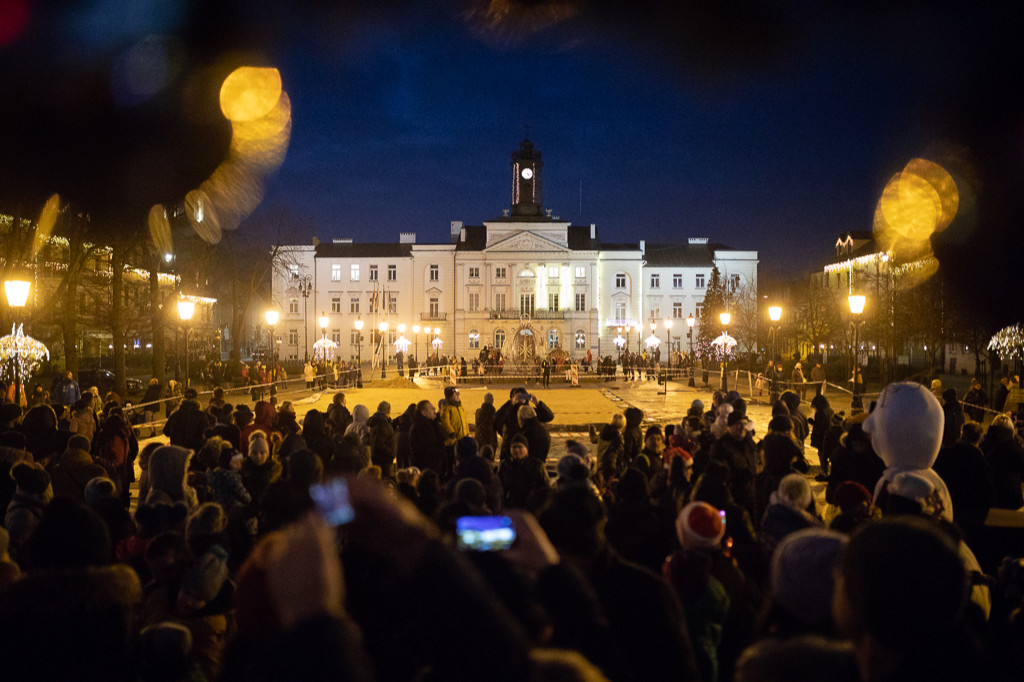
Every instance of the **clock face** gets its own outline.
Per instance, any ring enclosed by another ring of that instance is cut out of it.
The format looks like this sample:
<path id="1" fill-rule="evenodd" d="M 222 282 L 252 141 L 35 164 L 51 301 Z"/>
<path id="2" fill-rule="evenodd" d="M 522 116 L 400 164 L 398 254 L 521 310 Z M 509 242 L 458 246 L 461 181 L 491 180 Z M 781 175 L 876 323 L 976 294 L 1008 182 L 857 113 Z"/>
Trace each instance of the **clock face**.
<path id="1" fill-rule="evenodd" d="M 524 168 L 521 172 L 521 177 L 528 180 L 533 177 L 533 170 L 530 168 Z"/>

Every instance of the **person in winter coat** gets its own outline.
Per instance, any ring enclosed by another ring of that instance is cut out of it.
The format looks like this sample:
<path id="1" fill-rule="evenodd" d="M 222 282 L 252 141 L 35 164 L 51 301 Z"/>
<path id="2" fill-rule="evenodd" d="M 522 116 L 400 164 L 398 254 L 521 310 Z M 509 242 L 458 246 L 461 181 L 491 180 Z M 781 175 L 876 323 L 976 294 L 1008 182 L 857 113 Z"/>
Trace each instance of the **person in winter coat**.
<path id="1" fill-rule="evenodd" d="M 445 465 L 445 434 L 442 426 L 438 423 L 436 409 L 429 400 L 424 400 L 417 404 L 410 431 L 411 463 L 422 471 L 427 470 L 433 470 L 439 477 L 446 478 Z"/>
<path id="2" fill-rule="evenodd" d="M 336 438 L 341 438 L 352 420 L 352 416 L 346 405 L 346 398 L 344 393 L 340 392 L 334 395 L 332 402 L 327 411 L 327 423 L 332 435 Z"/>
<path id="3" fill-rule="evenodd" d="M 812 527 L 820 527 L 822 524 L 815 514 L 808 510 L 813 509 L 814 501 L 809 482 L 802 474 L 794 473 L 782 478 L 776 491 L 772 495 L 762 523 L 759 538 L 767 556 L 771 555 L 781 540 L 792 532 Z"/>
<path id="4" fill-rule="evenodd" d="M 417 411 L 415 403 L 410 403 L 402 414 L 395 420 L 396 436 L 396 465 L 399 470 L 405 469 L 411 467 L 412 457 L 411 430 L 415 415 Z"/>
<path id="5" fill-rule="evenodd" d="M 163 395 L 163 389 L 158 378 L 154 377 L 149 380 L 146 392 L 142 398 L 143 414 L 143 419 L 146 424 L 152 424 L 156 419 L 159 411 L 161 399 Z M 150 426 L 149 438 L 157 435 L 157 431 L 155 426 Z"/>
<path id="6" fill-rule="evenodd" d="M 811 425 L 810 438 L 810 445 L 818 450 L 820 459 L 825 436 L 830 425 L 833 412 L 828 399 L 823 395 L 817 393 L 811 401 L 811 406 L 814 411 L 813 417 L 808 419 L 808 423 Z M 821 465 L 822 473 L 827 475 L 828 471 L 827 459 Z"/>
<path id="7" fill-rule="evenodd" d="M 618 477 L 625 470 L 623 451 L 623 440 L 622 435 L 626 422 L 624 415 L 618 414 L 612 416 L 611 422 L 603 427 L 598 435 L 592 428 L 591 441 L 597 444 L 597 472 L 602 477 L 601 485 L 606 485 L 610 479 Z"/>
<path id="8" fill-rule="evenodd" d="M 243 460 L 240 474 L 244 485 L 254 502 L 259 502 L 268 488 L 281 477 L 283 469 L 281 462 L 271 456 L 271 447 L 264 433 L 257 431 L 250 436 L 248 451 L 248 456 Z"/>
<path id="9" fill-rule="evenodd" d="M 477 442 L 478 449 L 485 445 L 489 445 L 493 451 L 497 451 L 498 447 L 497 434 L 495 430 L 495 422 L 496 410 L 493 403 L 494 399 L 492 394 L 488 392 L 484 396 L 483 404 L 475 411 L 475 429 L 474 436 Z"/>
<path id="10" fill-rule="evenodd" d="M 497 410 L 495 418 L 495 427 L 502 436 L 501 458 L 507 457 L 509 451 L 508 440 L 512 436 L 521 432 L 518 420 L 518 408 L 525 404 L 531 404 L 535 409 L 538 421 L 542 424 L 550 423 L 554 418 L 554 414 L 548 406 L 531 394 L 523 387 L 517 387 L 510 390 L 510 399 Z"/>
<path id="11" fill-rule="evenodd" d="M 144 503 L 146 505 L 183 503 L 190 510 L 197 505 L 196 492 L 186 484 L 189 462 L 193 455 L 193 451 L 176 446 L 168 445 L 160 447 L 153 451 L 149 463 L 150 491 Z"/>
<path id="12" fill-rule="evenodd" d="M 964 413 L 972 420 L 979 423 L 983 423 L 985 416 L 985 410 L 988 406 L 988 397 L 982 387 L 980 380 L 976 377 L 972 378 L 970 388 L 964 398 Z"/>
<path id="13" fill-rule="evenodd" d="M 541 461 L 529 455 L 527 438 L 522 434 L 515 434 L 510 445 L 510 457 L 502 459 L 498 474 L 504 491 L 504 507 L 523 509 L 535 508 L 535 504 L 543 501 L 543 496 L 550 488 L 548 476 Z"/>
<path id="14" fill-rule="evenodd" d="M 207 473 L 208 484 L 212 494 L 212 500 L 221 506 L 229 516 L 238 516 L 243 509 L 252 502 L 252 498 L 245 486 L 240 473 L 243 461 L 241 453 L 231 448 L 229 444 L 223 443 L 219 454 L 217 467 Z"/>
<path id="15" fill-rule="evenodd" d="M 246 455 L 250 436 L 255 431 L 261 431 L 267 436 L 268 440 L 272 439 L 273 434 L 281 434 L 273 427 L 278 413 L 269 402 L 264 401 L 260 401 L 255 404 L 254 417 L 254 421 L 241 430 L 241 446 L 242 454 Z"/>
<path id="16" fill-rule="evenodd" d="M 942 446 L 947 447 L 953 445 L 960 436 L 961 431 L 965 418 L 964 412 L 958 399 L 956 388 L 949 388 L 944 390 L 942 396 L 944 419 Z"/>
<path id="17" fill-rule="evenodd" d="M 527 439 L 529 455 L 543 463 L 547 460 L 551 442 L 547 429 L 538 421 L 535 409 L 529 404 L 519 407 L 518 416 L 522 435 Z"/>
<path id="18" fill-rule="evenodd" d="M 53 490 L 50 477 L 41 465 L 23 461 L 17 463 L 11 468 L 10 475 L 16 484 L 15 492 L 6 510 L 4 525 L 10 535 L 8 551 L 14 561 L 21 562 L 19 554 L 39 523 L 45 508 L 53 498 Z"/>
<path id="19" fill-rule="evenodd" d="M 131 448 L 133 439 L 131 430 L 119 410 L 109 415 L 103 422 L 93 444 L 93 451 L 96 462 L 106 469 L 108 475 L 117 485 L 117 494 L 127 507 L 130 500 L 129 486 L 134 476 L 134 460 L 131 455 Z"/>
<path id="20" fill-rule="evenodd" d="M 344 435 L 347 436 L 352 436 L 358 440 L 360 444 L 366 447 L 370 447 L 370 430 L 367 422 L 369 418 L 369 413 L 368 408 L 364 405 L 360 404 L 356 405 L 352 413 L 353 420 L 346 429 Z"/>
<path id="21" fill-rule="evenodd" d="M 387 477 L 392 477 L 396 457 L 397 441 L 395 429 L 390 416 L 391 406 L 389 402 L 383 400 L 378 406 L 377 410 L 367 421 L 367 425 L 370 431 L 371 460 L 373 464 L 380 467 L 383 475 Z"/>
<path id="22" fill-rule="evenodd" d="M 644 415 L 643 411 L 635 407 L 627 407 L 624 412 L 626 424 L 623 433 L 623 454 L 624 466 L 628 468 L 632 463 L 643 447 L 643 434 L 641 427 Z"/>
<path id="23" fill-rule="evenodd" d="M 303 418 L 301 435 L 308 449 L 320 456 L 323 461 L 329 459 L 333 446 L 330 434 L 323 413 L 315 409 L 310 409 Z"/>
<path id="24" fill-rule="evenodd" d="M 178 407 L 168 418 L 162 431 L 170 440 L 170 444 L 197 451 L 203 447 L 205 430 L 212 426 L 206 413 L 195 398 L 194 389 L 189 389 L 189 395 L 183 399 Z"/>
<path id="25" fill-rule="evenodd" d="M 455 386 L 447 386 L 444 391 L 445 400 L 444 405 L 439 411 L 438 415 L 439 421 L 446 434 L 446 446 L 453 448 L 456 441 L 469 435 L 469 424 L 464 407 L 461 401 L 461 394 Z"/>
<path id="26" fill-rule="evenodd" d="M 994 483 L 995 501 L 994 507 L 1006 509 L 1020 509 L 1024 504 L 1024 494 L 1022 494 L 1021 484 L 1024 477 L 1024 450 L 1016 440 L 1012 421 L 1008 415 L 1000 414 L 995 417 L 986 434 L 981 446 Z"/>
<path id="27" fill-rule="evenodd" d="M 75 435 L 70 438 L 66 449 L 49 471 L 53 487 L 54 497 L 66 497 L 81 503 L 85 502 L 85 486 L 92 479 L 99 476 L 107 476 L 107 472 L 104 467 L 94 462 L 90 452 L 91 444 L 83 436 Z"/>
<path id="28" fill-rule="evenodd" d="M 793 389 L 800 397 L 802 401 L 806 394 L 805 377 L 803 373 L 801 363 L 797 362 L 791 374 L 791 380 Z"/>

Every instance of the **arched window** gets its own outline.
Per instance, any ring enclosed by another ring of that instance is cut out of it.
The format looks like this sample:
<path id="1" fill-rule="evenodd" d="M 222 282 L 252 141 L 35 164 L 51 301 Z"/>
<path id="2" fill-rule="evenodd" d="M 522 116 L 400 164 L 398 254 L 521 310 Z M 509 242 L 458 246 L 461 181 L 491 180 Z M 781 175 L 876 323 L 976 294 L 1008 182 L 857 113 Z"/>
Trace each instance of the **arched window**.
<path id="1" fill-rule="evenodd" d="M 501 349 L 504 345 L 506 339 L 506 335 L 505 330 L 501 329 L 494 330 L 494 347 L 497 349 Z"/>
<path id="2" fill-rule="evenodd" d="M 559 333 L 557 329 L 553 328 L 548 331 L 548 346 L 549 350 L 554 349 L 558 345 L 559 337 Z"/>
<path id="3" fill-rule="evenodd" d="M 530 278 L 536 278 L 536 273 L 528 269 L 524 269 L 519 273 L 519 277 Z"/>
<path id="4" fill-rule="evenodd" d="M 582 329 L 578 329 L 575 333 L 575 349 L 580 350 L 586 349 L 586 332 Z"/>

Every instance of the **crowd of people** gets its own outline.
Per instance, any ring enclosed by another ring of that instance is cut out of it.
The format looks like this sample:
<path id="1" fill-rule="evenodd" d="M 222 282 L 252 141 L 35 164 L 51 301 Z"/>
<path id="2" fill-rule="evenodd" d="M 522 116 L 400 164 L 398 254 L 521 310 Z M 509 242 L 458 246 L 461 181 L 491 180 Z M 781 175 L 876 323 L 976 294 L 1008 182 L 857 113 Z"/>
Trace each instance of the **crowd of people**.
<path id="1" fill-rule="evenodd" d="M 1021 614 L 1024 563 L 1012 559 L 986 573 L 972 551 L 990 508 L 1023 508 L 1024 449 L 1019 429 L 1008 415 L 997 415 L 987 429 L 917 383 L 891 384 L 863 414 L 848 417 L 816 394 L 807 413 L 799 392 L 783 391 L 763 434 L 758 433 L 739 394 L 716 392 L 709 407 L 696 399 L 680 420 L 656 425 L 631 406 L 556 453 L 547 427 L 555 418 L 551 407 L 521 386 L 497 404 L 490 392 L 472 412 L 454 385 L 442 397 L 402 407 L 353 405 L 338 391 L 325 411 L 311 409 L 300 418 L 289 401 L 229 402 L 219 388 L 205 400 L 188 388 L 162 428 L 169 445 L 155 439 L 141 447 L 116 394 L 59 416 L 52 404 L 0 405 L 0 503 L 6 511 L 0 537 L 0 666 L 11 680 L 602 680 L 785 681 L 1010 680 L 1024 676 L 1024 618 Z M 458 551 L 459 518 L 507 516 L 517 540 L 501 551 Z M 328 526 L 310 494 L 311 485 L 345 479 L 351 512 L 339 526 Z M 825 487 L 824 501 L 814 494 L 815 473 Z"/>

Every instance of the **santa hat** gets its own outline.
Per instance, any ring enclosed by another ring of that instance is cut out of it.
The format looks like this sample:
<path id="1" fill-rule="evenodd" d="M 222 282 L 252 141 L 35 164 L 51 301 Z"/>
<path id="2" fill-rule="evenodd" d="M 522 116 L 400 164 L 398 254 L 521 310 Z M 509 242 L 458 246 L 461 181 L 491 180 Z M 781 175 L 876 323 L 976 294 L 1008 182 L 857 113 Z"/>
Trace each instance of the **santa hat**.
<path id="1" fill-rule="evenodd" d="M 677 536 L 682 546 L 687 549 L 700 548 L 714 548 L 718 546 L 725 534 L 725 520 L 723 515 L 713 506 L 705 502 L 691 502 L 683 508 L 678 517 L 676 523 Z"/>

